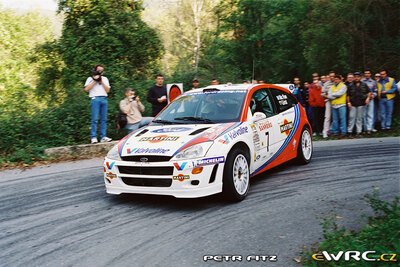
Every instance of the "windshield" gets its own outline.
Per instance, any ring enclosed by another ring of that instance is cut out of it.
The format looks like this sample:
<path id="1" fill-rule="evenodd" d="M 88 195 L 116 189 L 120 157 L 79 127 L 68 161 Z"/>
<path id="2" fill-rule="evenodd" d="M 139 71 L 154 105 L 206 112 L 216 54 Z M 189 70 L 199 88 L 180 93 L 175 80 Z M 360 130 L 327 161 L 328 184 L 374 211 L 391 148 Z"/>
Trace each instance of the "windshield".
<path id="1" fill-rule="evenodd" d="M 246 90 L 237 90 L 227 91 L 198 92 L 185 94 L 174 101 L 153 120 L 153 123 L 159 123 L 166 124 L 171 123 L 176 124 L 211 123 L 234 122 L 239 121 L 243 103 L 246 94 Z"/>

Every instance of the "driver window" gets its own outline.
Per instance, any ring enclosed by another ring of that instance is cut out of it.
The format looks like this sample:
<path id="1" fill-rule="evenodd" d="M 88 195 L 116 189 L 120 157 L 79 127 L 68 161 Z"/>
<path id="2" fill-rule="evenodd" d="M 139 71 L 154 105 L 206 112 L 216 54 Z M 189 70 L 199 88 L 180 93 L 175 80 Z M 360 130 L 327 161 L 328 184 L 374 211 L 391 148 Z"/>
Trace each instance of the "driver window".
<path id="1" fill-rule="evenodd" d="M 275 113 L 273 107 L 272 102 L 268 93 L 266 90 L 259 90 L 254 93 L 252 98 L 250 102 L 250 108 L 253 116 L 255 112 L 261 112 L 265 114 L 267 118 L 272 116 L 276 114 Z"/>

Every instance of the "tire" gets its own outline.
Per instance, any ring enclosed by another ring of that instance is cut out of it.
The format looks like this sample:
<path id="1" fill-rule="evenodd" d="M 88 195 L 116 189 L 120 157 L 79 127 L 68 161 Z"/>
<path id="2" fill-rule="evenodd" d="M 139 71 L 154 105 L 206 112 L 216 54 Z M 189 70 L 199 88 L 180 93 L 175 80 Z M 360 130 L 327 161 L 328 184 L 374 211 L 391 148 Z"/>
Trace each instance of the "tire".
<path id="1" fill-rule="evenodd" d="M 242 149 L 238 148 L 234 148 L 228 155 L 224 168 L 223 183 L 223 194 L 226 199 L 230 201 L 238 202 L 243 200 L 247 195 L 249 190 L 250 180 L 249 155 Z"/>
<path id="2" fill-rule="evenodd" d="M 304 127 L 302 131 L 300 141 L 298 145 L 297 154 L 297 159 L 298 163 L 303 164 L 308 164 L 311 160 L 313 151 L 313 147 L 311 134 L 309 129 L 308 127 Z"/>

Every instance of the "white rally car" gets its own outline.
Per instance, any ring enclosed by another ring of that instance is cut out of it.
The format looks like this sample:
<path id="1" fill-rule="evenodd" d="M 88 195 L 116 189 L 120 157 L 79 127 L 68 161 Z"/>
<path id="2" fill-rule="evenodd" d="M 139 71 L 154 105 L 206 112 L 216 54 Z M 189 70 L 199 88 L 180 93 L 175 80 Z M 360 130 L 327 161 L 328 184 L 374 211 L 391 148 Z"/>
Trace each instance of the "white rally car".
<path id="1" fill-rule="evenodd" d="M 104 161 L 104 179 L 107 192 L 111 194 L 132 193 L 170 195 L 180 198 L 195 198 L 223 192 L 230 200 L 243 200 L 249 192 L 249 178 L 296 157 L 302 163 L 310 162 L 313 150 L 312 146 L 311 129 L 304 110 L 287 88 L 270 84 L 261 84 L 255 85 L 241 84 L 239 85 L 222 85 L 212 86 L 187 92 L 176 99 L 157 115 L 149 126 L 134 131 L 120 141 L 107 155 Z"/>

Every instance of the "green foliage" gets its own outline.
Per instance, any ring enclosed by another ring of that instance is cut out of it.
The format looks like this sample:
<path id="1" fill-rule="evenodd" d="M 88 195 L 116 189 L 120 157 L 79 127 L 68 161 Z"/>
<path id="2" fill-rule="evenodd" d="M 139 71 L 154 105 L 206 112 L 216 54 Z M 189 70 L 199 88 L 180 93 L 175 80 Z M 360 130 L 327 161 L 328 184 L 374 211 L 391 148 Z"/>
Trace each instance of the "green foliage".
<path id="1" fill-rule="evenodd" d="M 312 72 L 326 73 L 332 69 L 343 74 L 352 71 L 370 68 L 374 71 L 384 68 L 388 69 L 392 76 L 399 77 L 400 73 L 400 15 L 400 2 L 395 0 L 371 1 L 367 2 L 362 0 L 335 0 L 331 1 L 321 0 L 299 0 L 295 1 L 287 0 L 222 0 L 216 11 L 218 18 L 218 26 L 216 32 L 216 39 L 203 51 L 207 58 L 204 63 L 210 63 L 210 55 L 212 64 L 203 64 L 202 67 L 215 76 L 236 76 L 236 82 L 251 77 L 254 69 L 254 79 L 262 79 L 272 83 L 289 81 L 295 76 L 300 76 L 308 79 Z M 231 71 L 225 67 L 220 68 L 218 64 L 231 66 Z"/>
<path id="2" fill-rule="evenodd" d="M 111 84 L 111 93 L 109 94 L 108 135 L 117 138 L 121 136 L 114 128 L 116 115 L 119 111 L 118 103 L 124 96 L 123 92 L 126 87 L 134 87 L 145 103 L 148 88 L 153 82 L 152 76 L 158 66 L 158 60 L 162 52 L 162 46 L 156 32 L 145 24 L 141 19 L 141 1 L 102 0 L 92 1 L 84 0 L 74 1 L 59 1 L 59 10 L 63 12 L 64 21 L 62 35 L 58 40 L 53 40 L 49 23 L 38 15 L 19 15 L 6 11 L 0 11 L 0 43 L 2 48 L 0 52 L 0 107 L 2 111 L 0 117 L 0 161 L 21 161 L 28 162 L 41 157 L 42 148 L 88 142 L 90 122 L 90 102 L 87 94 L 82 91 L 84 83 L 94 65 L 103 64 Z M 147 109 L 145 115 L 150 113 L 150 106 L 146 104 Z"/>
<path id="3" fill-rule="evenodd" d="M 373 266 L 366 262 L 357 262 L 353 261 L 345 262 L 341 261 L 337 263 L 329 262 L 320 263 L 312 260 L 311 255 L 318 252 L 325 251 L 335 254 L 341 251 L 376 251 L 376 255 L 388 253 L 398 253 L 400 246 L 400 232 L 397 230 L 400 229 L 400 197 L 398 196 L 390 203 L 380 199 L 377 190 L 374 193 L 365 197 L 365 199 L 369 204 L 374 212 L 374 216 L 369 218 L 368 224 L 364 226 L 361 230 L 357 232 L 348 230 L 344 228 L 340 228 L 333 219 L 329 218 L 324 220 L 323 225 L 324 240 L 315 249 L 304 253 L 304 266 L 340 266 L 367 266 Z M 385 266 L 382 262 L 379 266 Z"/>

